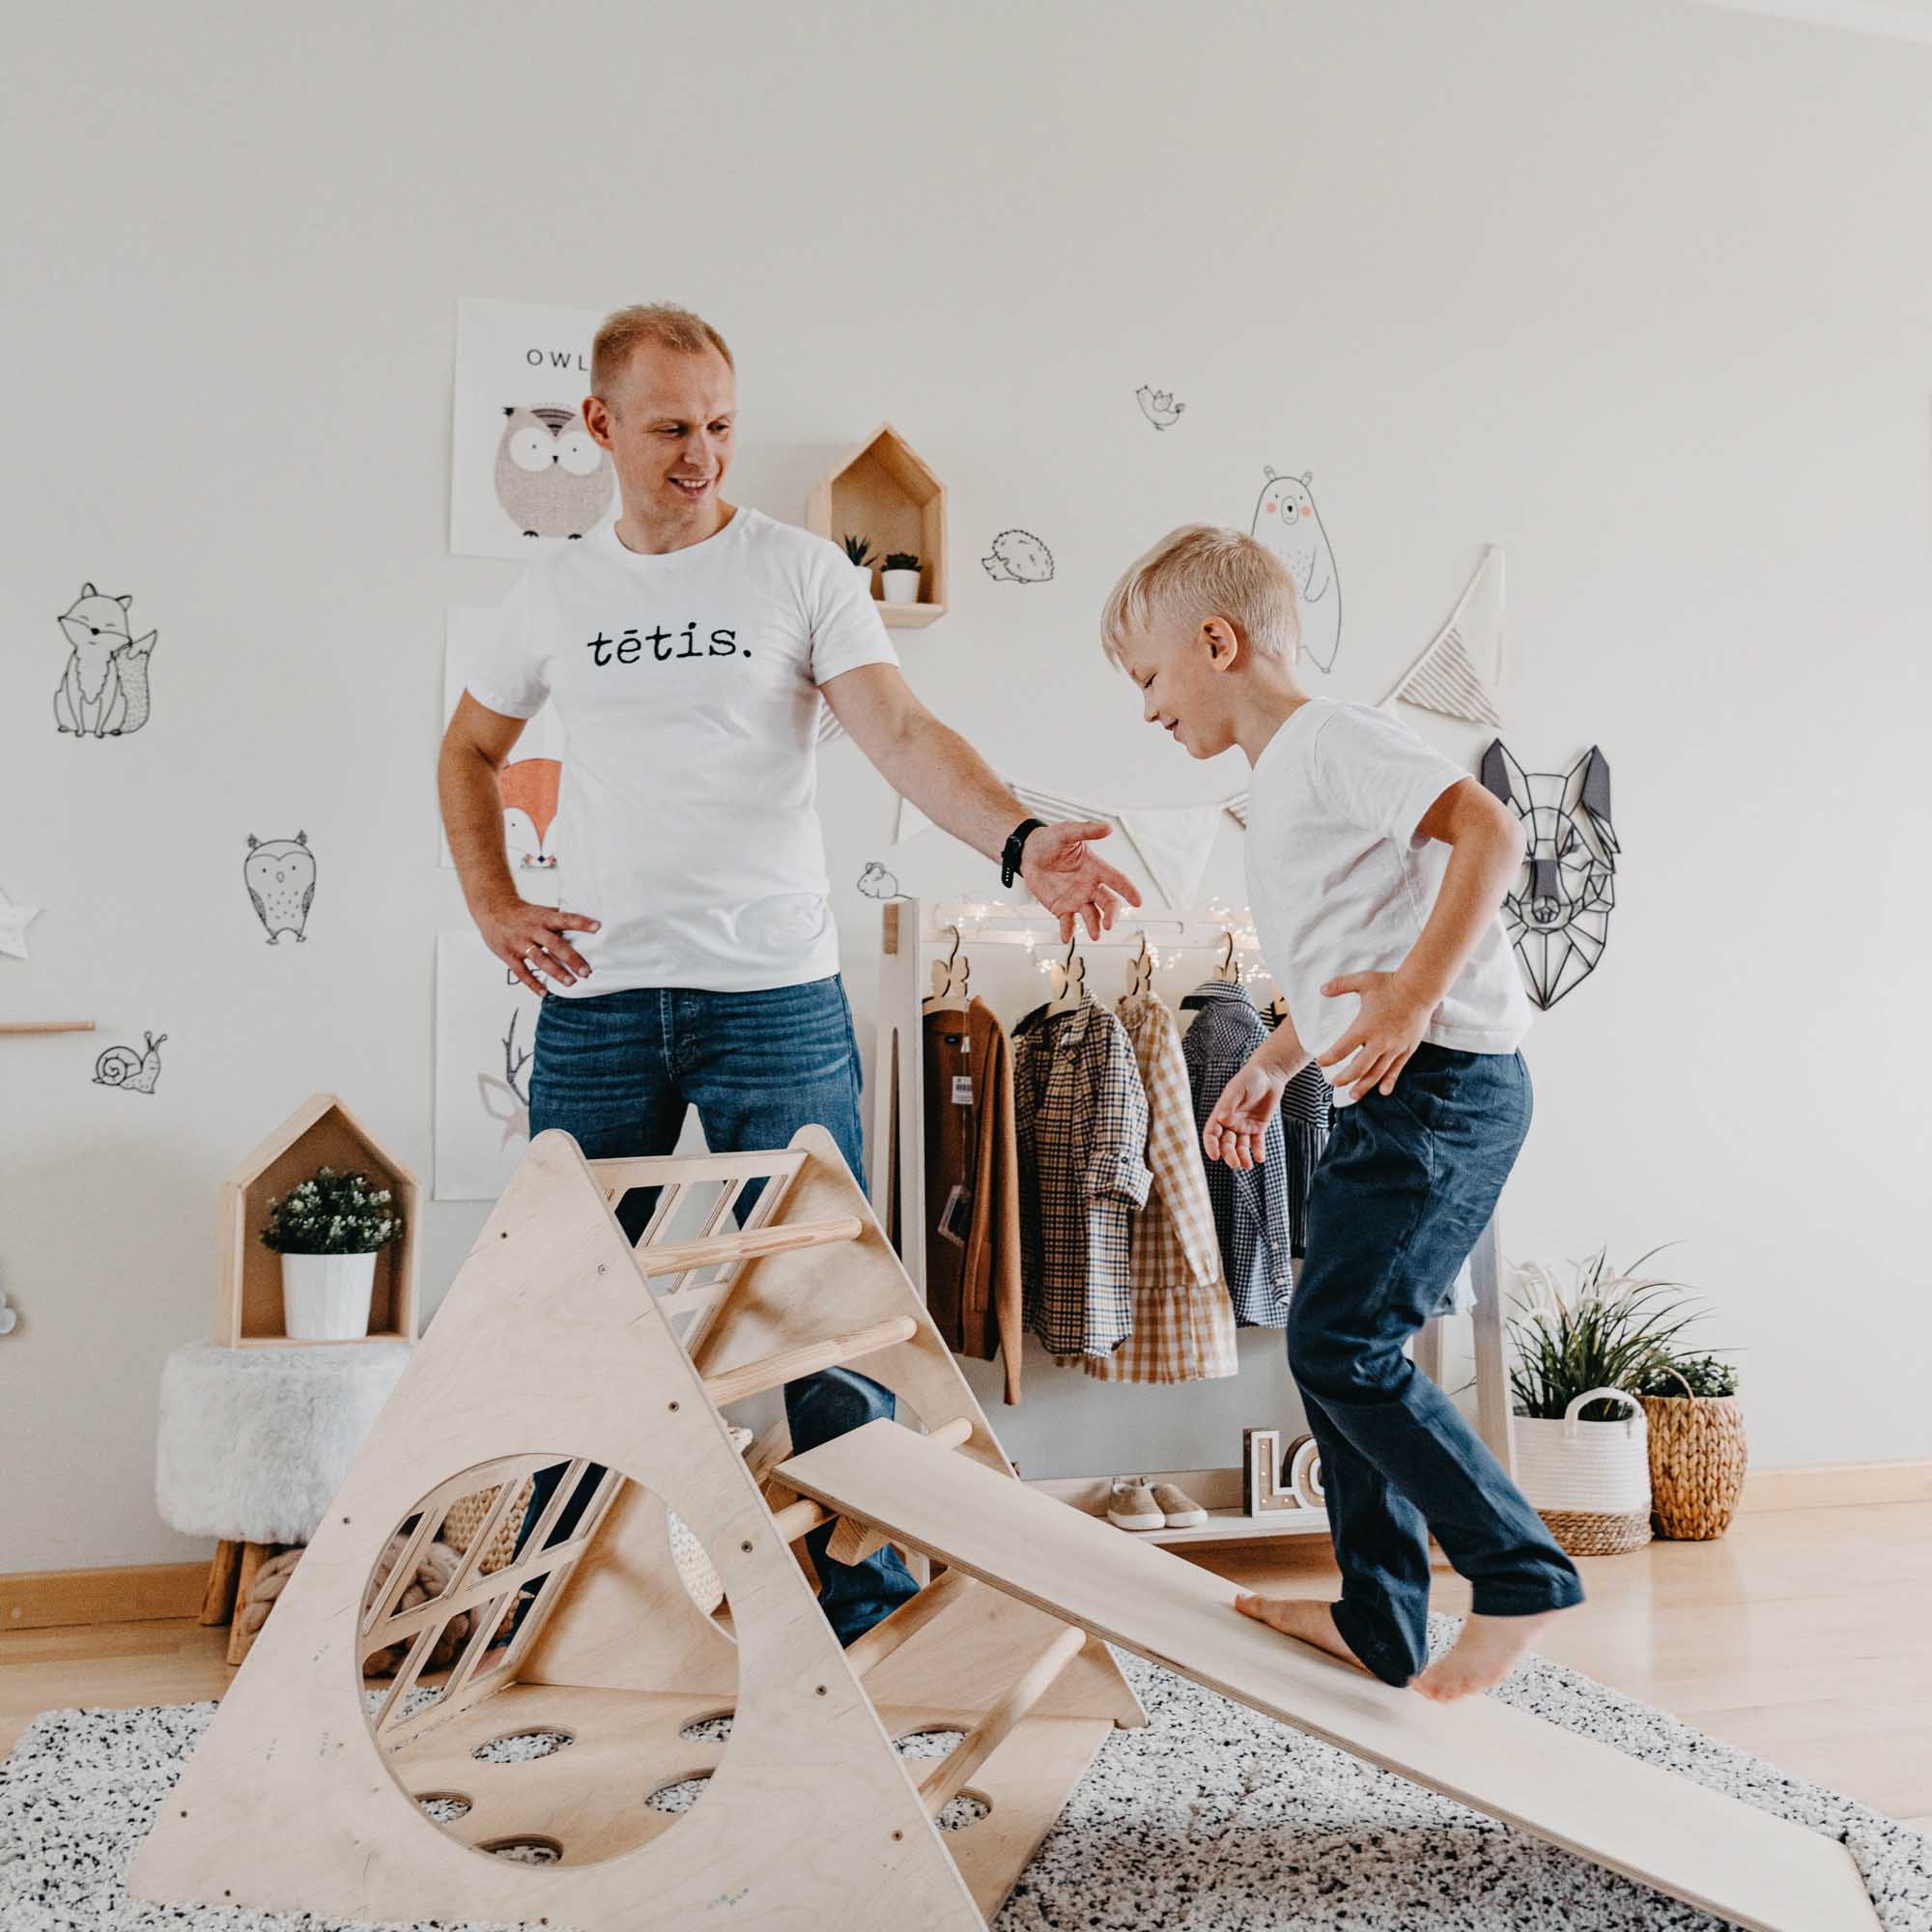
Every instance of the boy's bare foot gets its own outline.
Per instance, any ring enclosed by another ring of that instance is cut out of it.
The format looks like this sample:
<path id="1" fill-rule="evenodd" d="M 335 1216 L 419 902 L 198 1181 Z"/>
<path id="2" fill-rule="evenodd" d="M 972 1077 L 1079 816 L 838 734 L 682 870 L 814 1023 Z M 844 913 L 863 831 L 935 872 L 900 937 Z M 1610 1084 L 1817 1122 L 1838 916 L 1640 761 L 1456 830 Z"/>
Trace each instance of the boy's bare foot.
<path id="1" fill-rule="evenodd" d="M 1283 1634 L 1298 1639 L 1360 1669 L 1365 1669 L 1334 1625 L 1331 1604 L 1314 1599 L 1266 1599 L 1244 1593 L 1236 1596 L 1235 1607 L 1242 1614 L 1264 1623 Z"/>
<path id="2" fill-rule="evenodd" d="M 1451 1650 L 1413 1680 L 1410 1688 L 1432 1700 L 1446 1703 L 1485 1691 L 1500 1684 L 1560 1611 L 1552 1610 L 1538 1614 L 1511 1616 L 1486 1616 L 1470 1614 Z"/>

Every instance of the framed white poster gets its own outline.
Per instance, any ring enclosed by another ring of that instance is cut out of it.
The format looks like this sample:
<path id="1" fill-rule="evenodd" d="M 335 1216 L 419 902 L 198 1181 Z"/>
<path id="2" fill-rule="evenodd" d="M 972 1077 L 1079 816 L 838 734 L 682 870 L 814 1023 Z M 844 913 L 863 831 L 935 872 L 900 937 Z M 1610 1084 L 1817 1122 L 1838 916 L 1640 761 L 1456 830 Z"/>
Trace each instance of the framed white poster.
<path id="1" fill-rule="evenodd" d="M 540 998 L 514 979 L 506 965 L 492 954 L 473 926 L 438 934 L 433 1198 L 437 1200 L 495 1200 L 499 1196 L 527 1147 L 529 1136 L 528 1078 Z"/>
<path id="2" fill-rule="evenodd" d="M 556 900 L 556 878 L 563 840 L 558 812 L 565 747 L 564 734 L 554 705 L 547 701 L 526 724 L 497 780 L 503 813 L 506 860 L 521 895 L 535 903 L 554 904 Z M 501 612 L 494 609 L 455 606 L 446 611 L 443 718 L 445 725 L 453 715 L 474 666 L 495 642 Z M 440 864 L 452 869 L 455 862 L 439 813 Z"/>
<path id="3" fill-rule="evenodd" d="M 603 312 L 462 297 L 458 302 L 452 438 L 450 546 L 455 554 L 514 558 L 536 557 L 611 521 L 618 509 L 615 479 L 608 453 L 590 438 L 581 412 L 590 386 L 590 352 Z"/>

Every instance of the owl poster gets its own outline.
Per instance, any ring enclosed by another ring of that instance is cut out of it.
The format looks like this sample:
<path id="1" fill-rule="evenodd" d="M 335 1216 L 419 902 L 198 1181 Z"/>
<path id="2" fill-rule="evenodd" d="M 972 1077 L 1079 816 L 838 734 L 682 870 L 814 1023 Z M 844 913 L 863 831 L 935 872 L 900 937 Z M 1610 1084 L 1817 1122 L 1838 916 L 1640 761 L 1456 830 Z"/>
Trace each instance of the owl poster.
<path id="1" fill-rule="evenodd" d="M 486 946 L 472 925 L 438 934 L 433 1197 L 436 1201 L 498 1199 L 527 1146 L 529 1135 L 528 1081 L 540 998 L 522 985 Z"/>
<path id="2" fill-rule="evenodd" d="M 564 734 L 553 704 L 546 702 L 526 724 L 499 778 L 507 863 L 520 895 L 534 903 L 555 904 L 562 832 L 557 817 L 564 753 Z M 445 616 L 444 724 L 453 715 L 474 666 L 494 644 L 500 613 L 492 609 L 450 606 Z M 439 815 L 440 864 L 453 869 L 455 862 Z"/>
<path id="3" fill-rule="evenodd" d="M 451 468 L 451 550 L 460 554 L 524 559 L 537 557 L 612 520 L 618 511 L 615 478 L 609 455 L 589 435 L 581 412 L 590 387 L 590 351 L 604 312 L 463 297 L 458 302 Z"/>

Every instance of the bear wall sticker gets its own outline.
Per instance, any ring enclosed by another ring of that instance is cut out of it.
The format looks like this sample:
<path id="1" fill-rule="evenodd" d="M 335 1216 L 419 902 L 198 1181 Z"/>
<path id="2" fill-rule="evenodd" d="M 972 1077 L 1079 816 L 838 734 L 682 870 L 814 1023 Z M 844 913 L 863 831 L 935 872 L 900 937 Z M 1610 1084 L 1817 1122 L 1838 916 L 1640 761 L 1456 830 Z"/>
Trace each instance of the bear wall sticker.
<path id="1" fill-rule="evenodd" d="M 281 933 L 291 933 L 298 943 L 305 940 L 305 926 L 314 898 L 317 876 L 316 858 L 308 848 L 305 832 L 298 831 L 294 839 L 264 841 L 249 834 L 242 872 L 250 899 L 271 946 L 278 944 Z"/>
<path id="2" fill-rule="evenodd" d="M 1284 476 L 1270 467 L 1251 522 L 1251 533 L 1287 563 L 1297 587 L 1303 654 L 1324 673 L 1332 670 L 1341 642 L 1342 596 L 1335 562 L 1312 493 L 1312 471 Z"/>
<path id="3" fill-rule="evenodd" d="M 1504 899 L 1504 923 L 1526 975 L 1530 996 L 1540 1009 L 1548 1009 L 1593 972 L 1606 950 L 1608 918 L 1615 904 L 1615 867 L 1621 849 L 1611 822 L 1609 766 L 1595 746 L 1566 773 L 1526 773 L 1498 738 L 1484 752 L 1479 772 L 1484 786 L 1518 812 L 1526 833 L 1526 849 L 1518 879 Z"/>
<path id="4" fill-rule="evenodd" d="M 70 649 L 67 665 L 52 699 L 57 730 L 79 738 L 124 737 L 143 729 L 151 715 L 150 662 L 158 635 L 155 630 L 135 639 L 129 620 L 132 593 L 111 596 L 99 592 L 91 581 L 58 621 Z"/>

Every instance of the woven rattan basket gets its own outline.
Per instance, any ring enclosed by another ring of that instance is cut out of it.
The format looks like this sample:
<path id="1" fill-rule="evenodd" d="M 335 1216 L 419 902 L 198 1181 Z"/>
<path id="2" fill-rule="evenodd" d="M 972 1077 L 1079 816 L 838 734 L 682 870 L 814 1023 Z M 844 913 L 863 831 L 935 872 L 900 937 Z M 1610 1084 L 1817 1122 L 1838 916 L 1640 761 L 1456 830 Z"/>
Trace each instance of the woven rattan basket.
<path id="1" fill-rule="evenodd" d="M 1651 1500 L 1646 1420 L 1640 1399 L 1619 1388 L 1596 1388 L 1574 1398 L 1562 1418 L 1513 1417 L 1519 1487 L 1545 1520 L 1559 1547 L 1572 1555 L 1619 1554 L 1643 1547 L 1651 1538 Z M 1630 1413 L 1611 1422 L 1580 1422 L 1579 1411 L 1590 1403 L 1605 1398 L 1622 1401 Z"/>
<path id="2" fill-rule="evenodd" d="M 1722 1536 L 1731 1521 L 1746 1475 L 1747 1456 L 1744 1416 L 1736 1396 L 1697 1397 L 1686 1382 L 1685 1396 L 1642 1398 L 1647 1419 L 1655 1532 L 1668 1540 L 1713 1540 Z"/>

